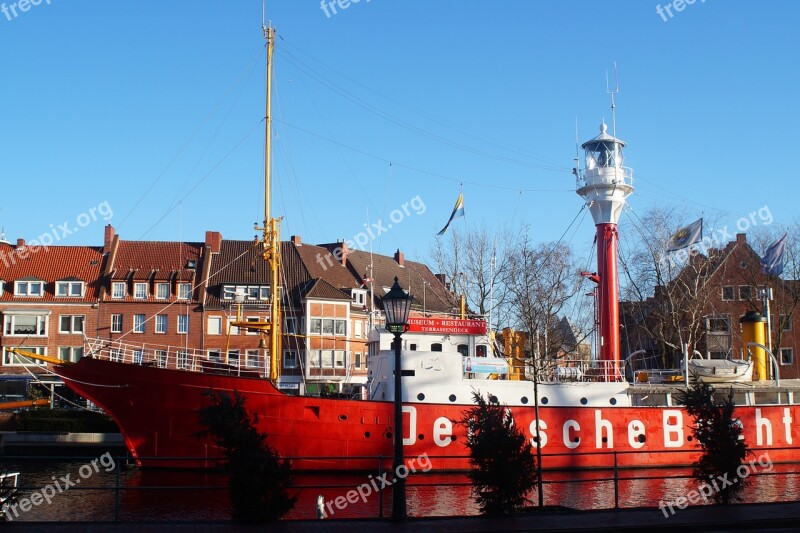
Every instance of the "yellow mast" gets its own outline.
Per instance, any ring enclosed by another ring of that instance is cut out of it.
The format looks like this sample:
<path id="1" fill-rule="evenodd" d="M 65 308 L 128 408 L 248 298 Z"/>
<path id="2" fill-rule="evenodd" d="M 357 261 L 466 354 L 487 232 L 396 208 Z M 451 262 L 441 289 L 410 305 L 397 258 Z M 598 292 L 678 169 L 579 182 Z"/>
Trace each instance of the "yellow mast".
<path id="1" fill-rule="evenodd" d="M 279 228 L 280 220 L 271 216 L 271 137 L 272 121 L 271 114 L 272 68 L 275 32 L 271 25 L 262 25 L 267 44 L 266 61 L 266 81 L 265 156 L 264 164 L 265 176 L 265 211 L 263 227 L 256 226 L 256 231 L 263 231 L 262 238 L 260 242 L 263 248 L 262 256 L 270 265 L 270 339 L 269 348 L 270 366 L 270 379 L 276 384 L 279 376 L 278 367 L 279 356 L 282 351 L 280 296 L 279 286 L 281 265 L 280 260 L 280 243 Z"/>

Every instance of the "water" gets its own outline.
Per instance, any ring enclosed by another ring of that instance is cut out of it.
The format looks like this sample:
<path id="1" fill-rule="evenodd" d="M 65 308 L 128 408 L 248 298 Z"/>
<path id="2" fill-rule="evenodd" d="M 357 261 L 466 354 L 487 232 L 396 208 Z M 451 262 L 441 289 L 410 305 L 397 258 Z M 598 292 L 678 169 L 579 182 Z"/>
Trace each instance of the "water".
<path id="1" fill-rule="evenodd" d="M 54 496 L 24 512 L 18 509 L 17 521 L 109 521 L 117 518 L 124 521 L 193 521 L 230 520 L 230 513 L 225 474 L 217 472 L 124 469 L 118 474 L 96 461 L 98 468 L 92 468 L 90 461 L 99 455 L 85 459 L 55 460 L 5 458 L 5 470 L 21 472 L 18 485 L 29 488 L 20 495 L 27 498 L 47 485 Z M 293 492 L 298 498 L 295 509 L 287 515 L 287 519 L 315 519 L 317 495 L 323 496 L 328 515 L 334 518 L 355 518 L 389 516 L 391 512 L 391 486 L 378 493 L 373 488 L 382 484 L 374 477 L 362 473 L 327 475 L 296 474 Z M 410 477 L 407 483 L 408 512 L 412 516 L 436 516 L 473 515 L 478 513 L 467 477 L 462 474 L 417 474 Z M 544 505 L 557 505 L 579 509 L 614 508 L 613 470 L 584 470 L 572 472 L 545 472 Z M 658 506 L 661 501 L 671 502 L 697 488 L 689 468 L 620 470 L 618 490 L 620 507 Z M 795 465 L 776 465 L 770 474 L 757 465 L 757 475 L 751 475 L 744 491 L 744 503 L 800 500 L 800 469 Z M 68 475 L 74 485 L 66 490 L 63 478 Z M 117 482 L 122 488 L 117 499 L 114 488 Z M 535 503 L 535 491 L 528 497 Z M 348 492 L 355 503 L 347 501 Z M 356 492 L 361 487 L 363 498 Z"/>

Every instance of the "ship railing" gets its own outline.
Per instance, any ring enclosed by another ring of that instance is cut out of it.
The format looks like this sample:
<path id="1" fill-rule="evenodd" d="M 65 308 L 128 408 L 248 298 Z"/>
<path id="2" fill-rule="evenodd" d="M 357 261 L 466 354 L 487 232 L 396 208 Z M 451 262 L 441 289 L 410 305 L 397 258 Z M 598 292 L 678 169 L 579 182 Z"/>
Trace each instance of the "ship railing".
<path id="1" fill-rule="evenodd" d="M 86 338 L 87 355 L 98 359 L 121 363 L 145 366 L 154 366 L 159 368 L 185 370 L 199 372 L 214 364 L 205 350 L 201 350 L 189 348 L 145 343 L 140 344 L 118 340 Z"/>
<path id="2" fill-rule="evenodd" d="M 593 360 L 589 361 L 582 359 L 559 359 L 544 372 L 545 381 L 562 382 L 620 382 L 625 381 L 622 362 L 613 361 Z"/>
<path id="3" fill-rule="evenodd" d="M 629 167 L 597 167 L 580 174 L 576 181 L 576 189 L 581 189 L 588 186 L 595 186 L 599 185 L 610 186 L 618 186 L 623 185 L 632 187 L 634 180 L 634 170 Z"/>

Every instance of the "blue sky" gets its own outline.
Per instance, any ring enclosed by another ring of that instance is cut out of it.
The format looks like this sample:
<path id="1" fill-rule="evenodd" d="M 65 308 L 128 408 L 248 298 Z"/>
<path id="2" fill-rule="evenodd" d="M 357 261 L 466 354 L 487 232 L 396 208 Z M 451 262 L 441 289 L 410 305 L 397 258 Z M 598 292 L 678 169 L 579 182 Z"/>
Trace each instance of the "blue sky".
<path id="1" fill-rule="evenodd" d="M 571 175 L 577 117 L 581 142 L 595 136 L 601 119 L 611 120 L 604 73 L 618 63 L 617 134 L 628 142 L 627 164 L 636 170 L 636 191 L 628 203 L 638 213 L 655 204 L 684 208 L 688 217 L 714 217 L 731 223 L 767 205 L 778 224 L 797 218 L 794 160 L 796 123 L 800 122 L 798 41 L 796 33 L 800 4 L 793 1 L 700 0 L 664 21 L 652 1 L 599 2 L 362 0 L 327 17 L 318 0 L 270 0 L 266 11 L 277 28 L 275 122 L 275 211 L 285 216 L 283 234 L 316 243 L 357 238 L 366 223 L 402 218 L 373 241 L 374 251 L 389 254 L 399 247 L 410 257 L 423 259 L 449 215 L 463 182 L 466 219 L 455 222 L 461 227 L 498 229 L 529 224 L 534 242 L 558 240 L 582 207 Z M 253 222 L 261 217 L 264 83 L 260 1 L 119 2 L 44 0 L 27 11 L 0 15 L 0 107 L 0 221 L 9 239 L 33 239 L 68 222 L 73 233 L 58 232 L 60 244 L 101 244 L 104 214 L 113 211 L 111 222 L 125 239 L 202 240 L 206 230 L 218 230 L 227 238 L 251 239 Z M 567 236 L 579 255 L 588 255 L 594 229 L 588 215 Z"/>

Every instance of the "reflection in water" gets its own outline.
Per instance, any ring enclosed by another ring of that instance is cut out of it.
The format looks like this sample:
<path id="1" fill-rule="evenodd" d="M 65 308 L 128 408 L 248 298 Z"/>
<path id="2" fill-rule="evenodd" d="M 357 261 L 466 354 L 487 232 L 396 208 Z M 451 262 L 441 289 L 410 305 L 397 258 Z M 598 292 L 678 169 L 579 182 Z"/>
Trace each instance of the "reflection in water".
<path id="1" fill-rule="evenodd" d="M 121 471 L 118 514 L 114 489 L 117 478 L 116 473 L 101 470 L 82 480 L 78 474 L 87 461 L 27 461 L 7 459 L 4 466 L 8 470 L 21 472 L 19 484 L 29 488 L 41 488 L 68 474 L 73 481 L 79 479 L 81 483 L 53 497 L 51 504 L 43 503 L 16 517 L 17 521 L 45 521 L 114 520 L 116 513 L 120 520 L 176 520 L 199 521 L 230 519 L 229 504 L 225 475 L 218 472 L 128 469 Z M 391 487 L 360 497 L 350 496 L 357 503 L 347 503 L 347 494 L 370 481 L 369 476 L 360 474 L 311 475 L 298 473 L 295 478 L 297 506 L 286 518 L 306 519 L 315 517 L 317 496 L 322 495 L 332 518 L 348 518 L 389 516 L 391 512 Z M 461 474 L 412 475 L 407 484 L 408 511 L 411 516 L 473 515 L 478 513 L 467 476 Z M 613 470 L 583 471 L 545 472 L 545 504 L 581 509 L 614 508 Z M 658 506 L 660 500 L 670 502 L 696 488 L 689 468 L 620 470 L 618 489 L 620 507 Z M 788 501 L 800 499 L 800 476 L 795 465 L 776 465 L 773 473 L 751 476 L 744 493 L 744 502 Z M 529 496 L 533 505 L 537 497 L 534 490 Z M 30 495 L 33 490 L 25 490 L 23 496 Z M 337 497 L 342 508 L 336 506 Z"/>

